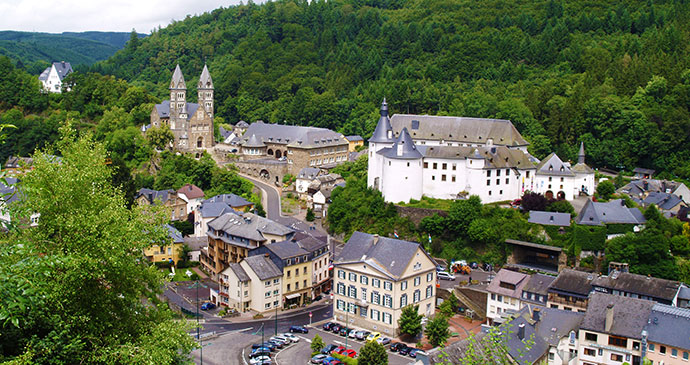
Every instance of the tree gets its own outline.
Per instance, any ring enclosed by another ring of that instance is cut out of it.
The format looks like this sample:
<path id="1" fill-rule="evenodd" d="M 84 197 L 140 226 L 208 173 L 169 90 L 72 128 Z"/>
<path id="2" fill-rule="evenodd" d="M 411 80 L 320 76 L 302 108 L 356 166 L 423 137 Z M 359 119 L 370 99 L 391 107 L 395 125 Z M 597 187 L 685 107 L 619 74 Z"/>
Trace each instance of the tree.
<path id="1" fill-rule="evenodd" d="M 528 192 L 523 195 L 521 202 L 521 206 L 524 211 L 532 211 L 530 210 L 544 211 L 549 201 L 541 194 L 533 192 Z"/>
<path id="2" fill-rule="evenodd" d="M 459 301 L 455 295 L 452 291 L 448 299 L 444 300 L 440 307 L 439 308 L 442 314 L 449 317 L 453 316 L 456 312 L 459 305 Z"/>
<path id="3" fill-rule="evenodd" d="M 596 189 L 597 195 L 603 199 L 607 200 L 611 198 L 611 197 L 615 192 L 615 188 L 614 184 L 610 181 L 608 180 L 604 180 L 606 181 L 599 182 Z"/>
<path id="4" fill-rule="evenodd" d="M 421 321 L 423 316 L 418 313 L 419 305 L 409 305 L 404 307 L 399 318 L 398 323 L 401 334 L 405 334 L 410 336 L 415 337 L 422 331 L 422 325 Z"/>
<path id="5" fill-rule="evenodd" d="M 574 216 L 575 212 L 575 211 L 571 203 L 566 200 L 558 200 L 551 202 L 548 206 L 546 210 L 550 212 L 554 212 L 569 213 Z"/>
<path id="6" fill-rule="evenodd" d="M 325 346 L 325 344 L 321 337 L 317 334 L 312 340 L 310 347 L 312 351 L 312 353 L 317 353 L 321 351 Z"/>
<path id="7" fill-rule="evenodd" d="M 164 224 L 168 218 L 162 209 L 154 208 L 144 212 L 141 208 L 127 209 L 121 191 L 111 184 L 111 169 L 105 164 L 106 154 L 104 147 L 87 136 L 77 138 L 66 126 L 61 129 L 62 138 L 56 146 L 34 155 L 34 169 L 20 182 L 25 195 L 14 210 L 22 222 L 32 213 L 39 213 L 42 221 L 37 227 L 19 231 L 13 237 L 0 239 L 0 290 L 3 294 L 3 304 L 0 308 L 1 323 L 0 356 L 3 360 L 20 357 L 24 363 L 145 363 L 153 359 L 165 363 L 176 363 L 184 360 L 194 345 L 186 324 L 174 319 L 170 310 L 157 298 L 163 287 L 163 274 L 142 259 L 142 250 L 153 242 L 162 242 L 168 239 Z M 53 157 L 54 153 L 62 156 L 58 163 Z"/>
<path id="8" fill-rule="evenodd" d="M 369 341 L 361 348 L 357 363 L 360 365 L 388 365 L 388 355 L 383 345 L 380 344 L 376 341 Z"/>
<path id="9" fill-rule="evenodd" d="M 147 140 L 151 146 L 159 150 L 164 150 L 169 148 L 170 143 L 174 141 L 174 136 L 171 130 L 166 125 L 161 127 L 153 127 L 149 129 L 146 133 Z"/>
<path id="10" fill-rule="evenodd" d="M 447 318 L 445 315 L 437 315 L 429 321 L 426 326 L 425 333 L 431 344 L 435 347 L 442 345 L 450 337 L 449 326 Z"/>
<path id="11" fill-rule="evenodd" d="M 315 217 L 314 212 L 312 208 L 308 208 L 307 211 L 305 219 L 309 222 L 313 222 L 315 219 Z"/>

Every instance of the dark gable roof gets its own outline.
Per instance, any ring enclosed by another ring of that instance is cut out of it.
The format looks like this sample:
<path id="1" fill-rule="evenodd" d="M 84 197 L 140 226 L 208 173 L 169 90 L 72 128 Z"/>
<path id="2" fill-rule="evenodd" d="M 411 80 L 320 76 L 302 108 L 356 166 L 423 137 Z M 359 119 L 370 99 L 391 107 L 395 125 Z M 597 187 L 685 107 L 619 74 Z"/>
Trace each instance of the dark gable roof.
<path id="1" fill-rule="evenodd" d="M 224 140 L 228 138 L 232 133 L 232 130 L 226 130 L 224 127 L 220 126 L 219 128 L 219 132 L 223 139 Z"/>
<path id="2" fill-rule="evenodd" d="M 534 169 L 534 164 L 529 160 L 529 155 L 519 150 L 509 148 L 505 146 L 483 146 L 475 147 L 453 146 L 445 146 L 417 145 L 419 151 L 426 157 L 430 157 L 444 159 L 483 159 L 485 164 L 485 169 L 496 168 Z"/>
<path id="3" fill-rule="evenodd" d="M 191 251 L 200 251 L 202 247 L 203 248 L 208 246 L 208 237 L 206 236 L 198 237 L 190 236 L 186 236 L 188 237 L 184 237 L 184 243 L 189 247 Z"/>
<path id="4" fill-rule="evenodd" d="M 536 273 L 532 274 L 527 284 L 523 287 L 523 291 L 539 294 L 547 295 L 548 289 L 553 282 L 557 277 Z"/>
<path id="5" fill-rule="evenodd" d="M 501 269 L 492 280 L 489 284 L 486 289 L 489 292 L 520 299 L 523 288 L 529 280 L 529 275 L 505 269 Z M 515 285 L 515 289 L 510 289 L 499 286 L 503 282 Z"/>
<path id="6" fill-rule="evenodd" d="M 636 167 L 633 171 L 634 173 L 649 174 L 651 175 L 654 174 L 655 170 L 651 169 Z"/>
<path id="7" fill-rule="evenodd" d="M 396 135 L 404 128 L 408 129 L 414 139 L 439 140 L 472 144 L 486 144 L 488 139 L 492 139 L 494 145 L 513 146 L 525 146 L 529 144 L 520 134 L 509 120 L 461 117 L 396 114 L 391 117 L 390 122 Z"/>
<path id="8" fill-rule="evenodd" d="M 683 203 L 682 199 L 676 195 L 663 192 L 650 192 L 647 197 L 643 200 L 643 204 L 646 206 L 653 204 L 663 210 L 671 210 L 679 204 Z"/>
<path id="9" fill-rule="evenodd" d="M 248 128 L 249 126 L 250 125 L 246 122 L 242 120 L 240 120 L 235 126 L 235 127 L 242 128 Z"/>
<path id="10" fill-rule="evenodd" d="M 230 207 L 227 203 L 221 202 L 203 202 L 199 208 L 201 216 L 204 218 L 214 217 L 218 217 L 224 213 L 228 213 L 239 214 Z"/>
<path id="11" fill-rule="evenodd" d="M 673 281 L 659 278 L 650 277 L 626 272 L 622 272 L 617 275 L 607 276 L 602 276 L 596 279 L 592 283 L 593 286 L 639 294 L 655 298 L 663 299 L 672 302 L 681 287 L 681 283 L 677 281 Z"/>
<path id="12" fill-rule="evenodd" d="M 138 191 L 134 199 L 144 196 L 150 204 L 152 204 L 159 199 L 161 203 L 167 202 L 175 192 L 175 191 L 171 189 L 158 191 L 150 189 L 143 188 Z"/>
<path id="13" fill-rule="evenodd" d="M 227 266 L 229 267 L 225 270 L 231 270 L 237 277 L 240 282 L 246 282 L 250 281 L 250 278 L 240 264 L 236 263 L 231 263 Z"/>
<path id="14" fill-rule="evenodd" d="M 350 135 L 352 136 L 348 136 L 344 137 L 350 142 L 361 141 L 363 141 L 363 138 L 361 136 L 357 135 Z"/>
<path id="15" fill-rule="evenodd" d="M 519 316 L 500 326 L 502 335 L 501 336 L 506 346 L 511 358 L 521 365 L 529 365 L 533 364 L 538 360 L 544 357 L 549 348 L 549 344 L 536 332 L 536 323 L 523 316 Z M 518 329 L 521 324 L 524 324 L 525 332 L 523 340 L 518 337 Z"/>
<path id="16" fill-rule="evenodd" d="M 653 307 L 651 312 L 645 329 L 648 335 L 648 342 L 654 342 L 682 349 L 686 351 L 690 350 L 690 309 L 670 306 L 656 303 Z"/>
<path id="17" fill-rule="evenodd" d="M 594 202 L 588 199 L 574 222 L 578 224 L 589 225 L 620 224 L 641 224 L 646 222 L 646 220 L 638 208 L 628 208 L 622 199 L 618 199 L 607 202 Z"/>
<path id="18" fill-rule="evenodd" d="M 315 178 L 320 172 L 320 168 L 304 167 L 306 168 L 302 168 L 298 174 L 298 178 L 303 179 L 311 180 Z"/>
<path id="19" fill-rule="evenodd" d="M 178 190 L 178 194 L 183 194 L 189 199 L 193 199 L 200 198 L 204 196 L 204 192 L 200 188 L 195 185 L 191 184 L 186 184 Z"/>
<path id="20" fill-rule="evenodd" d="M 202 203 L 224 203 L 228 205 L 233 208 L 238 207 L 242 207 L 253 204 L 249 201 L 240 196 L 233 194 L 220 194 L 206 200 Z"/>
<path id="21" fill-rule="evenodd" d="M 155 108 L 160 118 L 170 118 L 170 100 L 164 100 L 159 104 L 155 104 Z M 186 101 L 185 106 L 187 114 L 187 119 L 191 119 L 194 115 L 200 104 L 187 102 Z"/>
<path id="22" fill-rule="evenodd" d="M 555 153 L 552 153 L 549 155 L 537 165 L 537 174 L 543 175 L 566 176 L 576 176 L 571 170 L 570 166 L 565 164 Z"/>
<path id="23" fill-rule="evenodd" d="M 418 159 L 422 158 L 422 153 L 420 153 L 409 134 L 406 128 L 403 129 L 398 138 L 395 142 L 392 147 L 381 149 L 378 153 L 388 158 L 395 159 Z"/>
<path id="24" fill-rule="evenodd" d="M 208 235 L 215 235 L 215 233 L 210 233 L 211 229 L 227 233 L 228 235 L 247 239 L 259 242 L 267 241 L 263 234 L 269 234 L 283 236 L 295 231 L 276 222 L 251 213 L 244 213 L 240 216 L 232 213 L 226 213 L 212 220 L 208 224 L 210 229 Z M 243 245 L 242 243 L 235 241 L 230 237 L 219 235 L 218 238 L 229 243 Z"/>
<path id="25" fill-rule="evenodd" d="M 258 255 L 254 256 L 250 256 L 243 259 L 257 276 L 258 276 L 260 280 L 266 280 L 282 276 L 281 270 L 268 258 L 262 255 Z"/>
<path id="26" fill-rule="evenodd" d="M 171 225 L 170 224 L 166 224 L 166 229 L 167 227 L 169 237 L 172 239 L 173 243 L 184 243 L 184 240 L 182 236 L 181 232 Z"/>
<path id="27" fill-rule="evenodd" d="M 549 291 L 558 291 L 566 293 L 570 293 L 578 295 L 582 297 L 587 297 L 592 290 L 592 282 L 597 276 L 596 274 L 573 270 L 571 269 L 563 269 L 549 287 Z"/>
<path id="28" fill-rule="evenodd" d="M 270 143 L 286 145 L 305 148 L 310 147 L 329 147 L 342 145 L 345 146 L 348 144 L 344 139 L 342 134 L 323 128 L 273 124 L 265 123 L 261 121 L 257 121 L 249 126 L 243 137 L 243 145 L 250 144 L 256 144 L 258 146 L 265 143 Z M 252 142 L 251 138 L 256 138 L 256 143 Z"/>
<path id="29" fill-rule="evenodd" d="M 310 253 L 301 247 L 300 248 L 299 243 L 288 240 L 289 241 L 284 241 L 267 244 L 266 243 L 265 247 L 272 252 L 281 259 L 285 259 L 307 255 Z"/>
<path id="30" fill-rule="evenodd" d="M 433 263 L 433 259 L 430 257 L 419 243 L 383 237 L 379 237 L 376 243 L 374 235 L 356 231 L 352 235 L 341 252 L 334 260 L 335 264 L 359 263 L 360 262 L 367 263 L 390 275 L 395 280 L 399 279 L 415 256 L 419 248 Z"/>
<path id="31" fill-rule="evenodd" d="M 544 225 L 563 226 L 570 226 L 571 223 L 570 220 L 571 217 L 569 213 L 549 212 L 543 211 L 529 211 L 529 218 L 528 222 L 531 223 Z"/>
<path id="32" fill-rule="evenodd" d="M 641 339 L 641 335 L 655 302 L 646 300 L 594 292 L 589 299 L 587 310 L 581 325 L 581 329 L 616 335 L 636 339 Z M 613 304 L 613 323 L 610 331 L 605 331 L 607 305 Z"/>
<path id="33" fill-rule="evenodd" d="M 62 61 L 60 62 L 53 62 L 52 66 L 47 68 L 39 75 L 39 80 L 43 81 L 47 80 L 50 73 L 51 67 L 55 66 L 58 76 L 61 81 L 68 75 L 73 72 L 73 70 L 70 63 Z"/>

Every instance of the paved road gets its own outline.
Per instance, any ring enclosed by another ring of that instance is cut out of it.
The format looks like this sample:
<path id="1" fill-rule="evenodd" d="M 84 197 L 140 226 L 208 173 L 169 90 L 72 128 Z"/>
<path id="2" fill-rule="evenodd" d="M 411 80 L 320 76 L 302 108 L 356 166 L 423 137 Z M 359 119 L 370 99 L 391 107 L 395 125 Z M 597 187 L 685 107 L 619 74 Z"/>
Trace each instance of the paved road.
<path id="1" fill-rule="evenodd" d="M 448 280 L 439 280 L 441 288 L 446 289 L 450 289 L 458 285 L 463 281 L 468 281 L 471 275 L 472 280 L 477 280 L 481 283 L 488 281 L 490 277 L 492 278 L 497 273 L 491 272 L 491 273 L 480 270 L 473 270 L 469 276 L 468 275 L 454 274 L 456 279 L 452 281 Z"/>

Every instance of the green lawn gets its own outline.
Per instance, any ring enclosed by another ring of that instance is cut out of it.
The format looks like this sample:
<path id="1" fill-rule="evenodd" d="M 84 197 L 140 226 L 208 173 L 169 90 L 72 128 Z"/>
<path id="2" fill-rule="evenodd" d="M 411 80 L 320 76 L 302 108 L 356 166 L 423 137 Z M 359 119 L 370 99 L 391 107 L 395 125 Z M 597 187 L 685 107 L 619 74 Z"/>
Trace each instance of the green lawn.
<path id="1" fill-rule="evenodd" d="M 299 212 L 301 203 L 299 199 L 295 197 L 281 197 L 281 208 L 282 212 L 287 214 L 291 214 Z"/>
<path id="2" fill-rule="evenodd" d="M 412 199 L 409 203 L 401 204 L 401 206 L 414 207 L 418 208 L 433 209 L 437 209 L 447 211 L 449 210 L 451 205 L 454 200 L 439 199 L 423 196 L 419 201 Z"/>
<path id="3" fill-rule="evenodd" d="M 185 268 L 181 269 L 175 269 L 175 274 L 173 278 L 172 277 L 172 281 L 188 281 L 191 279 L 186 275 L 185 274 L 187 270 L 188 270 L 193 273 L 195 272 L 190 269 Z M 165 269 L 164 271 L 167 276 L 169 277 L 171 270 L 169 269 Z"/>

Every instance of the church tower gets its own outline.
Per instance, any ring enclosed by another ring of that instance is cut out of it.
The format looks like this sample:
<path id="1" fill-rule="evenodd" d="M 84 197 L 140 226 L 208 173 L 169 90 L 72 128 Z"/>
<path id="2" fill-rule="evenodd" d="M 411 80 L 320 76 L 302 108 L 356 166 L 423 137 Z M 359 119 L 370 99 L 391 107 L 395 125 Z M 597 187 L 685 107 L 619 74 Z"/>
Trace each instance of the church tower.
<path id="1" fill-rule="evenodd" d="M 212 79 L 210 74 L 206 65 L 205 64 L 200 76 L 198 84 L 198 102 L 200 106 L 204 111 L 207 117 L 213 119 L 214 113 L 214 89 Z"/>
<path id="2" fill-rule="evenodd" d="M 185 122 L 187 118 L 186 95 L 186 84 L 181 70 L 179 64 L 175 67 L 170 86 L 170 130 L 185 129 L 186 127 Z"/>

